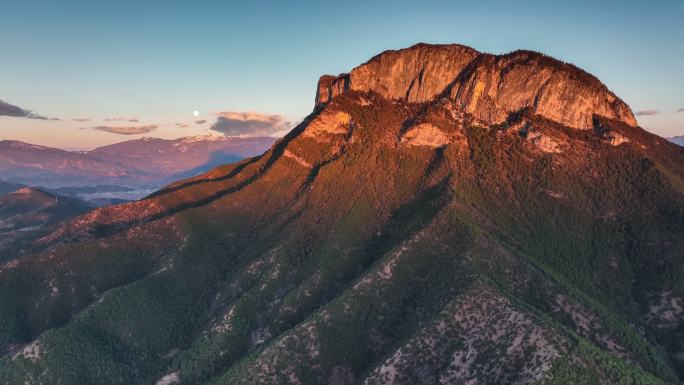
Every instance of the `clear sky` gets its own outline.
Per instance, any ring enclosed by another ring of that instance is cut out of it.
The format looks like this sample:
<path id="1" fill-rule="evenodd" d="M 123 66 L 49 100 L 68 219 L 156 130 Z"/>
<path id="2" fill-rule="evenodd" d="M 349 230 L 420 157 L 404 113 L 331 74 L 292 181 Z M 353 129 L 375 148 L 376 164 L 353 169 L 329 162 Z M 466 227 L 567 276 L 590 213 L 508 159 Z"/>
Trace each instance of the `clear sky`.
<path id="1" fill-rule="evenodd" d="M 58 120 L 0 116 L 0 139 L 14 139 L 63 148 L 88 148 L 143 136 L 175 137 L 207 133 L 219 113 L 251 112 L 269 122 L 296 122 L 312 110 L 316 83 L 319 75 L 345 72 L 383 50 L 406 47 L 418 42 L 467 44 L 483 52 L 502 53 L 518 49 L 533 49 L 575 64 L 596 75 L 637 112 L 640 125 L 662 136 L 684 135 L 684 131 L 684 80 L 684 0 L 628 1 L 280 1 L 64 1 L 0 0 L 0 101 Z M 113 131 L 142 134 L 124 135 Z"/>

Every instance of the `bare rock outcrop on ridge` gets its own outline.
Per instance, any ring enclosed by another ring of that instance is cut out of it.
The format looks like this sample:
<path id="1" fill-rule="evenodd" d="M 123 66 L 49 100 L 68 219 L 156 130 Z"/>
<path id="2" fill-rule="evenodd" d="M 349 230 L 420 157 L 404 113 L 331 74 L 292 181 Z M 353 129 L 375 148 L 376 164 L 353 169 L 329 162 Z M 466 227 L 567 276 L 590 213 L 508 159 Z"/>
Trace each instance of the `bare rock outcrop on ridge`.
<path id="1" fill-rule="evenodd" d="M 494 124 L 504 122 L 510 113 L 529 108 L 536 114 L 573 128 L 581 129 L 592 128 L 594 116 L 618 120 L 635 127 L 637 122 L 630 108 L 595 77 L 574 66 L 535 52 L 527 51 L 518 51 L 499 56 L 481 53 L 461 45 L 435 45 L 419 44 L 412 47 L 400 50 L 383 52 L 350 72 L 336 77 L 326 74 L 319 81 L 316 97 L 316 104 L 325 103 L 347 90 L 373 92 L 391 100 L 401 100 L 413 103 L 429 102 L 444 96 L 454 100 L 464 111 L 485 122 Z"/>

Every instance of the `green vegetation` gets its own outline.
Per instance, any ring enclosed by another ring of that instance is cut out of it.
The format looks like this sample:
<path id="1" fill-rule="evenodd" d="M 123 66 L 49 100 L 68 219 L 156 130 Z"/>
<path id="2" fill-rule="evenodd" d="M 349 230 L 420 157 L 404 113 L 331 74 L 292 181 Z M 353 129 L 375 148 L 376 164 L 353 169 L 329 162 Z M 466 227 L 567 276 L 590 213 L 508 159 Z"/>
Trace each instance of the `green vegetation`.
<path id="1" fill-rule="evenodd" d="M 604 384 L 627 385 L 661 385 L 666 383 L 656 377 L 641 370 L 620 359 L 597 348 L 583 339 L 569 356 L 559 357 L 545 379 L 540 381 L 538 385 L 597 385 Z"/>

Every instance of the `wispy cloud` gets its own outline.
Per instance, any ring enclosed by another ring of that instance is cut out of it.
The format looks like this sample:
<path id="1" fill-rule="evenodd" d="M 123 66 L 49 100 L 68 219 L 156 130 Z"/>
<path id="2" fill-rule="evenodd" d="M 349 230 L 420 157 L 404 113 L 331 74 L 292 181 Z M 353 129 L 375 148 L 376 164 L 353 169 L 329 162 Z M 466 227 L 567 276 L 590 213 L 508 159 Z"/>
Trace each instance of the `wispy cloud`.
<path id="1" fill-rule="evenodd" d="M 176 123 L 175 124 L 175 125 L 182 128 L 186 128 L 189 127 L 188 124 L 180 122 Z"/>
<path id="2" fill-rule="evenodd" d="M 20 107 L 10 104 L 0 100 L 0 116 L 16 117 L 20 117 L 36 119 L 48 120 L 48 118 L 34 113 L 32 111 L 24 109 Z"/>
<path id="3" fill-rule="evenodd" d="M 205 124 L 208 121 L 205 119 L 201 119 L 203 120 L 196 120 L 195 123 L 199 125 Z"/>
<path id="4" fill-rule="evenodd" d="M 92 120 L 89 118 L 75 118 L 71 120 L 74 120 L 72 121 L 81 122 L 88 122 Z"/>
<path id="5" fill-rule="evenodd" d="M 100 126 L 92 127 L 92 129 L 97 130 L 103 131 L 116 134 L 125 135 L 132 135 L 143 134 L 151 132 L 155 130 L 159 126 L 155 125 L 146 125 L 142 126 Z"/>
<path id="6" fill-rule="evenodd" d="M 684 107 L 680 108 L 679 108 L 677 112 L 684 112 Z"/>
<path id="7" fill-rule="evenodd" d="M 220 132 L 227 136 L 269 136 L 280 135 L 291 128 L 292 124 L 280 115 L 267 114 L 256 112 L 242 112 L 229 111 L 217 113 L 217 120 L 211 127 L 212 130 Z"/>
<path id="8" fill-rule="evenodd" d="M 636 112 L 635 115 L 638 116 L 647 116 L 656 115 L 660 113 L 660 111 L 651 109 L 647 110 L 641 110 Z"/>
<path id="9" fill-rule="evenodd" d="M 113 118 L 107 118 L 103 120 L 106 122 L 122 122 L 127 121 L 133 123 L 138 123 L 139 121 L 140 120 L 136 117 L 125 118 L 123 117 L 115 117 Z"/>

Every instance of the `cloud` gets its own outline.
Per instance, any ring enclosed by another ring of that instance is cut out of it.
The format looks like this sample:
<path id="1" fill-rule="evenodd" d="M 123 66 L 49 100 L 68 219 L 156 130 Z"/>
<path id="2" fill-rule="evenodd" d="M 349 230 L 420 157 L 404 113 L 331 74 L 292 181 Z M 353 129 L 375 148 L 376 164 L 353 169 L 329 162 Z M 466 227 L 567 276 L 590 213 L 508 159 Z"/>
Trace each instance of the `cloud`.
<path id="1" fill-rule="evenodd" d="M 684 107 L 680 108 L 679 108 L 677 112 L 684 112 Z"/>
<path id="2" fill-rule="evenodd" d="M 45 117 L 40 115 L 35 114 L 29 110 L 27 110 L 0 100 L 0 116 L 18 117 L 22 117 L 36 119 L 49 120 Z"/>
<path id="3" fill-rule="evenodd" d="M 656 115 L 660 113 L 660 111 L 656 110 L 640 110 L 635 113 L 636 116 L 647 116 Z"/>
<path id="4" fill-rule="evenodd" d="M 201 119 L 203 120 L 196 120 L 195 123 L 199 125 L 201 125 L 207 122 L 207 120 L 205 119 Z"/>
<path id="5" fill-rule="evenodd" d="M 254 112 L 239 112 L 230 111 L 226 112 L 219 112 L 216 122 L 209 129 L 220 132 L 227 136 L 271 136 L 283 134 L 291 128 L 292 124 L 280 115 L 273 115 Z"/>
<path id="6" fill-rule="evenodd" d="M 179 123 L 175 123 L 175 125 L 182 128 L 186 128 L 189 127 L 188 124 L 180 122 Z"/>
<path id="7" fill-rule="evenodd" d="M 92 129 L 103 131 L 116 134 L 125 135 L 132 135 L 148 133 L 153 131 L 159 126 L 155 125 L 146 125 L 142 126 L 102 126 L 92 127 Z"/>
<path id="8" fill-rule="evenodd" d="M 88 122 L 92 120 L 89 118 L 75 118 L 71 120 L 74 120 L 72 121 L 81 122 Z"/>
<path id="9" fill-rule="evenodd" d="M 109 122 L 120 122 L 127 121 L 132 123 L 136 123 L 140 121 L 139 120 L 137 117 L 123 118 L 125 117 L 116 117 L 112 118 L 108 118 L 104 119 L 104 121 Z"/>

